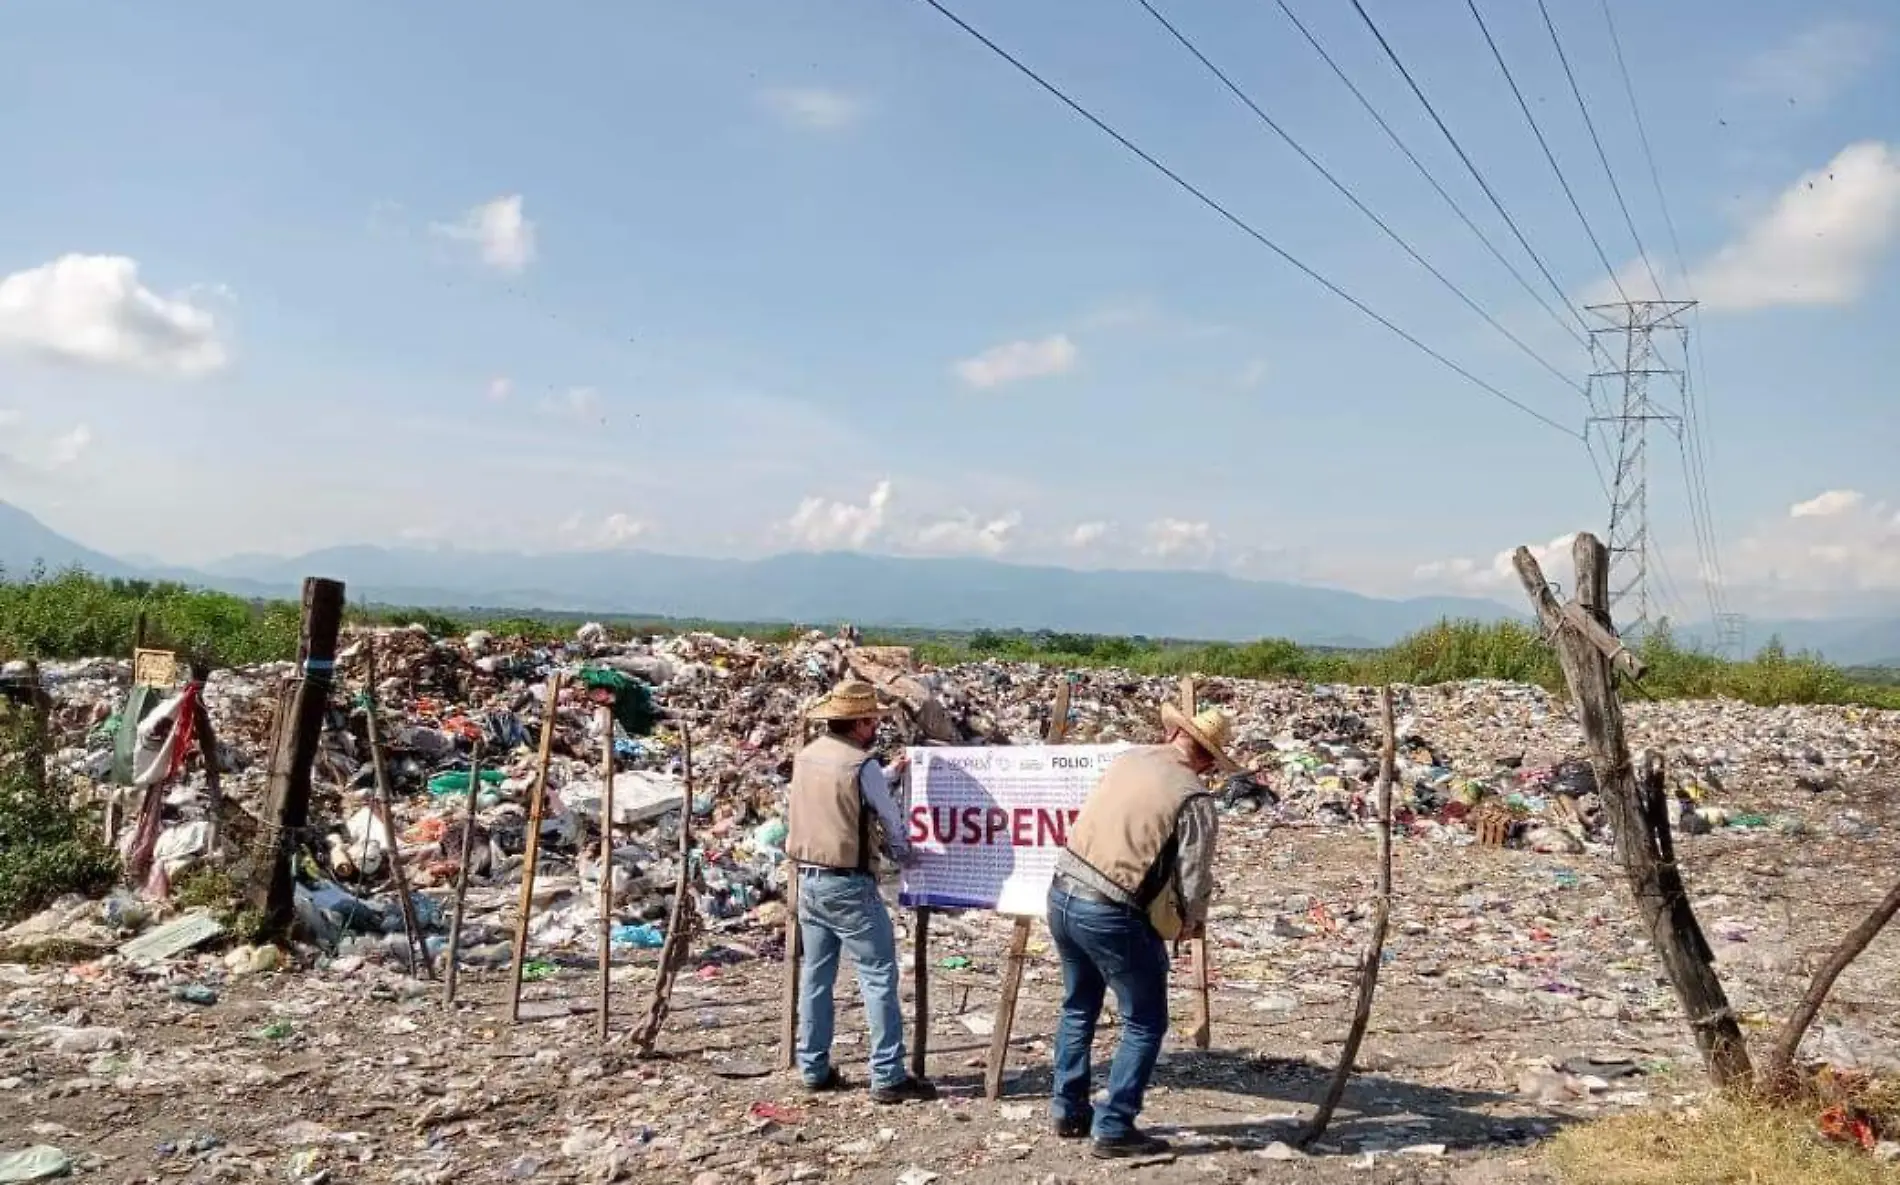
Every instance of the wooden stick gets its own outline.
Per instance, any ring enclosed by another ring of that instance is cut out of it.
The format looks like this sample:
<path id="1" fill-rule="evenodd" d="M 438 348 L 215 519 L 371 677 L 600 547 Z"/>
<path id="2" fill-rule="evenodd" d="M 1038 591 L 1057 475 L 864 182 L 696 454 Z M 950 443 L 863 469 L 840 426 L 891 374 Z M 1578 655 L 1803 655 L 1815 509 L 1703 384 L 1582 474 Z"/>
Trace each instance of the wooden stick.
<path id="1" fill-rule="evenodd" d="M 478 739 L 471 750 L 468 789 L 466 799 L 464 826 L 454 899 L 454 911 L 448 942 L 445 973 L 445 1004 L 451 1006 L 455 1003 L 461 939 L 474 839 L 475 821 L 480 784 L 481 761 L 484 754 L 484 743 Z"/>
<path id="2" fill-rule="evenodd" d="M 599 1003 L 598 1036 L 603 1043 L 607 1041 L 610 1030 L 611 952 L 614 913 L 613 898 L 613 823 L 615 771 L 614 722 L 611 709 L 603 705 L 597 711 L 604 737 L 602 819 L 602 835 L 600 853 L 601 895 L 599 914 Z"/>
<path id="3" fill-rule="evenodd" d="M 1015 920 L 1008 960 L 1005 965 L 1000 1000 L 993 1028 L 985 1076 L 985 1096 L 991 1100 L 999 1098 L 1008 1049 L 1012 1036 L 1015 1011 L 1023 974 L 1027 944 L 1030 933 L 1030 918 L 1022 917 Z M 1055 745 L 1065 743 L 1072 693 L 1069 675 L 1065 672 L 1053 698 L 1048 726 L 1045 733 L 1045 744 Z"/>
<path id="4" fill-rule="evenodd" d="M 1000 1097 L 1008 1050 L 1024 968 L 1027 945 L 1031 930 L 1031 920 L 1020 916 L 1014 922 L 1000 999 L 985 1071 L 985 1098 L 994 1100 Z"/>
<path id="5" fill-rule="evenodd" d="M 799 868 L 795 861 L 787 860 L 785 900 L 787 912 L 785 926 L 785 960 L 781 991 L 781 1069 L 790 1069 L 795 1066 L 799 1012 L 799 998 L 801 963 L 801 946 L 799 920 Z"/>
<path id="6" fill-rule="evenodd" d="M 533 891 L 540 844 L 540 836 L 559 698 L 563 683 L 563 674 L 557 670 L 549 679 L 548 697 L 537 759 L 537 774 L 531 798 L 519 912 L 513 950 L 509 1015 L 511 1022 L 519 1023 L 520 997 Z"/>
<path id="7" fill-rule="evenodd" d="M 1194 989 L 1194 1018 L 1190 1036 L 1195 1049 L 1206 1050 L 1211 1046 L 1210 960 L 1205 934 L 1205 923 L 1198 923 L 1188 935 L 1188 944 Z M 1180 708 L 1191 719 L 1197 710 L 1198 698 L 1196 683 L 1192 676 L 1184 676 L 1180 682 Z"/>
<path id="8" fill-rule="evenodd" d="M 692 743 L 688 726 L 681 722 L 683 757 L 683 794 L 679 852 L 681 865 L 676 884 L 675 899 L 661 953 L 659 971 L 647 1017 L 635 1040 L 641 1056 L 650 1056 L 669 1011 L 672 987 L 689 953 L 697 916 L 692 892 L 695 886 L 691 860 L 693 801 Z"/>
<path id="9" fill-rule="evenodd" d="M 1766 1072 L 1767 1083 L 1772 1086 L 1786 1083 L 1802 1040 L 1820 1010 L 1839 975 L 1865 950 L 1900 910 L 1900 883 L 1896 883 L 1875 909 L 1852 931 L 1844 937 L 1828 961 L 1814 976 L 1800 1004 L 1783 1025 L 1770 1052 Z"/>
<path id="10" fill-rule="evenodd" d="M 910 1073 L 915 1078 L 925 1078 L 928 1046 L 930 1007 L 930 985 L 929 930 L 931 911 L 929 907 L 918 907 L 914 912 L 913 955 L 914 1005 Z"/>
<path id="11" fill-rule="evenodd" d="M 1738 1019 L 1732 1010 L 1672 852 L 1666 826 L 1658 833 L 1653 810 L 1646 810 L 1626 739 L 1621 704 L 1612 680 L 1613 665 L 1629 671 L 1628 655 L 1609 627 L 1608 551 L 1595 536 L 1578 534 L 1573 546 L 1579 596 L 1571 606 L 1557 606 L 1536 558 L 1524 547 L 1514 554 L 1514 565 L 1541 623 L 1553 642 L 1589 748 L 1596 780 L 1614 830 L 1616 855 L 1645 923 L 1648 936 L 1681 1003 L 1714 1084 L 1720 1088 L 1753 1080 L 1753 1069 Z"/>
<path id="12" fill-rule="evenodd" d="M 397 893 L 410 951 L 409 960 L 411 977 L 415 974 L 419 948 L 422 966 L 429 977 L 434 978 L 434 968 L 410 893 L 393 822 L 393 805 L 389 774 L 380 732 L 379 707 L 376 695 L 376 669 L 374 640 L 365 640 L 368 682 L 367 691 L 367 728 L 385 842 L 393 883 Z M 374 804 L 371 809 L 373 818 L 378 813 Z"/>
<path id="13" fill-rule="evenodd" d="M 1396 732 L 1390 686 L 1381 689 L 1380 703 L 1384 737 L 1377 790 L 1378 812 L 1378 878 L 1371 933 L 1362 962 L 1355 1012 L 1338 1066 L 1316 1113 L 1299 1140 L 1302 1145 L 1309 1145 L 1324 1133 L 1343 1094 L 1369 1022 L 1389 919 L 1392 886 L 1392 800 L 1396 758 Z"/>
<path id="14" fill-rule="evenodd" d="M 203 693 L 209 679 L 209 670 L 203 662 L 192 662 L 191 677 L 200 687 L 200 693 L 194 700 L 194 731 L 201 758 L 204 762 L 209 835 L 205 849 L 209 858 L 216 859 L 221 855 L 222 818 L 224 799 L 217 739 Z"/>

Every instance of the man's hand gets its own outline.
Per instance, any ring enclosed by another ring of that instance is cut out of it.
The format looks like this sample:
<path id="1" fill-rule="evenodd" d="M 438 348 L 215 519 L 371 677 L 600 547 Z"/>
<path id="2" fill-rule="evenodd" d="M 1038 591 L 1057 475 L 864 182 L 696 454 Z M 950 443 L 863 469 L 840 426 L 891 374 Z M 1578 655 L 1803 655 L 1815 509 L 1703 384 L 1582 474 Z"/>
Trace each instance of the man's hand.
<path id="1" fill-rule="evenodd" d="M 887 768 L 887 777 L 894 780 L 902 778 L 909 767 L 910 759 L 907 752 L 901 752 Z"/>

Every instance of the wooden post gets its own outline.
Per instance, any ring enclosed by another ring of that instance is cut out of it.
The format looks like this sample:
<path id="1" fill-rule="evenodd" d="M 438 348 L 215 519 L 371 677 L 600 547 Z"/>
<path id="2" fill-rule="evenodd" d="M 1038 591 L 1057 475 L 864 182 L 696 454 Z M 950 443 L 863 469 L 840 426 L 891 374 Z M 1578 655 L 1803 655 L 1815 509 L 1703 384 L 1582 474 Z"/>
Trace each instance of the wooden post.
<path id="1" fill-rule="evenodd" d="M 608 1038 L 610 1027 L 611 967 L 612 932 L 614 915 L 613 896 L 613 820 L 615 765 L 613 716 L 610 707 L 602 706 L 597 712 L 604 736 L 602 819 L 602 836 L 600 853 L 601 897 L 599 912 L 599 1004 L 598 1035 L 603 1044 Z"/>
<path id="2" fill-rule="evenodd" d="M 1615 832 L 1616 854 L 1670 982 L 1682 1004 L 1712 1080 L 1720 1088 L 1752 1079 L 1752 1066 L 1740 1027 L 1713 965 L 1713 956 L 1695 915 L 1674 855 L 1665 817 L 1660 828 L 1639 787 L 1626 739 L 1620 702 L 1611 681 L 1614 668 L 1638 677 L 1643 667 L 1615 635 L 1608 618 L 1608 552 L 1595 535 L 1578 534 L 1573 547 L 1578 595 L 1573 603 L 1559 607 L 1534 556 L 1524 547 L 1515 552 L 1515 567 L 1544 629 L 1553 639 L 1589 748 L 1598 786 Z"/>
<path id="3" fill-rule="evenodd" d="M 1189 1035 L 1195 1049 L 1206 1050 L 1211 1046 L 1210 962 L 1205 933 L 1205 925 L 1198 923 L 1188 937 L 1188 944 L 1194 991 L 1194 1021 Z M 1197 711 L 1198 698 L 1195 680 L 1190 676 L 1184 676 L 1180 683 L 1181 711 L 1191 719 Z"/>
<path id="4" fill-rule="evenodd" d="M 1000 1096 L 1031 929 L 1031 919 L 1027 917 L 1015 918 L 1004 973 L 1004 977 L 985 1070 L 985 1097 L 994 1100 Z M 1067 735 L 1071 696 L 1071 685 L 1066 671 L 1053 699 L 1045 744 L 1063 744 Z"/>
<path id="5" fill-rule="evenodd" d="M 393 819 L 393 798 L 379 724 L 379 705 L 376 692 L 377 673 L 374 638 L 365 638 L 367 685 L 367 733 L 379 801 L 371 809 L 373 817 L 380 813 L 384 840 L 393 884 L 398 896 L 406 934 L 410 947 L 410 974 L 414 977 L 418 956 L 427 975 L 434 979 L 434 966 L 426 945 L 426 937 L 418 921 L 402 861 Z"/>
<path id="6" fill-rule="evenodd" d="M 1031 918 L 1019 917 L 1014 921 L 1000 998 L 985 1073 L 985 1098 L 994 1100 L 1000 1097 L 1002 1084 L 1031 928 Z"/>
<path id="7" fill-rule="evenodd" d="M 460 945 L 474 838 L 475 820 L 480 784 L 481 761 L 484 754 L 484 743 L 478 739 L 472 746 L 462 842 L 454 898 L 454 909 L 446 955 L 444 1003 L 454 1005 L 458 979 Z"/>
<path id="8" fill-rule="evenodd" d="M 195 659 L 190 664 L 190 677 L 199 687 L 199 693 L 194 700 L 194 734 L 201 758 L 204 762 L 209 832 L 206 848 L 208 858 L 217 859 L 221 848 L 221 818 L 223 810 L 223 793 L 218 742 L 203 693 L 208 684 L 210 670 L 203 660 Z"/>
<path id="9" fill-rule="evenodd" d="M 511 968 L 510 1021 L 519 1023 L 520 998 L 533 890 L 536 877 L 543 815 L 559 699 L 563 684 L 563 674 L 557 670 L 550 678 L 537 763 L 536 779 L 531 796 L 519 910 Z"/>
<path id="10" fill-rule="evenodd" d="M 698 916 L 693 891 L 698 880 L 692 868 L 693 775 L 691 732 L 683 721 L 681 726 L 683 773 L 682 804 L 679 845 L 680 866 L 672 908 L 660 958 L 660 966 L 647 1016 L 634 1041 L 641 1056 L 650 1056 L 669 1012 L 673 985 L 689 954 Z"/>
<path id="11" fill-rule="evenodd" d="M 1392 887 L 1392 801 L 1396 770 L 1396 731 L 1390 686 L 1381 688 L 1380 703 L 1384 739 L 1377 788 L 1378 832 L 1378 878 L 1371 932 L 1361 965 L 1356 1007 L 1340 1060 L 1317 1111 L 1299 1140 L 1302 1145 L 1310 1144 L 1323 1134 L 1343 1094 L 1368 1025 L 1389 922 Z"/>
<path id="12" fill-rule="evenodd" d="M 297 660 L 300 667 L 285 695 L 268 767 L 263 824 L 259 838 L 259 851 L 246 893 L 248 904 L 262 913 L 264 929 L 281 932 L 290 916 L 295 887 L 289 854 L 299 833 L 307 826 L 313 767 L 333 679 L 336 647 L 345 599 L 345 586 L 339 581 L 306 577 L 302 592 L 302 615 Z"/>
<path id="13" fill-rule="evenodd" d="M 920 906 L 914 911 L 913 954 L 914 1006 L 910 1064 L 910 1073 L 914 1078 L 926 1078 L 930 1007 L 930 988 L 929 927 L 931 912 L 928 906 Z"/>
<path id="14" fill-rule="evenodd" d="M 787 909 L 784 940 L 785 960 L 781 989 L 780 1063 L 782 1069 L 792 1069 L 796 1064 L 801 958 L 800 928 L 798 919 L 799 905 L 799 870 L 796 862 L 788 859 L 786 863 L 786 879 L 785 902 Z"/>

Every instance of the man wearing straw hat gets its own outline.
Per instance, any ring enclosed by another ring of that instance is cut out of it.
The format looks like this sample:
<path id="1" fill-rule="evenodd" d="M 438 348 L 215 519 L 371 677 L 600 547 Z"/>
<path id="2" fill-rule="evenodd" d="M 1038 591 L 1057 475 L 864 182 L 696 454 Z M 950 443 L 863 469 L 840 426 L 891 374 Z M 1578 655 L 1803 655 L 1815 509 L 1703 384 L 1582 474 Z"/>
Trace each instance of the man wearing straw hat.
<path id="1" fill-rule="evenodd" d="M 840 1090 L 846 1083 L 830 1061 L 834 1016 L 833 992 L 841 949 L 852 954 L 870 1030 L 871 1097 L 879 1104 L 934 1099 L 935 1088 L 907 1073 L 896 947 L 892 924 L 873 875 L 874 818 L 882 824 L 886 850 L 900 866 L 913 858 L 905 827 L 889 792 L 889 779 L 901 775 L 908 761 L 902 755 L 887 771 L 869 755 L 883 711 L 869 682 L 850 680 L 839 684 L 807 714 L 827 727 L 825 733 L 805 746 L 795 759 L 789 799 L 786 852 L 797 865 L 799 930 L 804 950 L 797 1059 L 805 1086 L 814 1091 Z"/>
<path id="2" fill-rule="evenodd" d="M 1052 1110 L 1057 1134 L 1067 1139 L 1093 1135 L 1092 1154 L 1105 1159 L 1165 1153 L 1168 1143 L 1139 1131 L 1135 1123 L 1167 1029 L 1169 956 L 1165 943 L 1204 921 L 1210 895 L 1217 823 L 1214 802 L 1199 777 L 1217 766 L 1230 773 L 1240 768 L 1224 751 L 1234 726 L 1228 713 L 1213 707 L 1190 717 L 1170 703 L 1161 708 L 1165 743 L 1127 749 L 1107 767 L 1070 829 L 1068 843 L 1058 859 L 1048 898 L 1047 920 L 1062 963 L 1064 995 L 1056 1041 Z M 1105 993 L 1114 990 L 1123 1030 L 1111 1065 L 1105 1107 L 1096 1113 L 1091 1106 L 1091 1048 Z"/>

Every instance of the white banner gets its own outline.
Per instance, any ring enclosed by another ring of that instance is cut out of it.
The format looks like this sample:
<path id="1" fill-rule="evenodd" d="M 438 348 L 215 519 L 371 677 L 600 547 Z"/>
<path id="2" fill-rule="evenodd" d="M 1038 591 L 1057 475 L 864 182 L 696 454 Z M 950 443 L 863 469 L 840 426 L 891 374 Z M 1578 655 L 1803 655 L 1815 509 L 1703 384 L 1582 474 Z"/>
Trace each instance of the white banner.
<path id="1" fill-rule="evenodd" d="M 1057 855 L 1066 843 L 1069 828 L 1110 760 L 1129 744 L 966 747 L 918 747 L 909 749 L 908 836 L 920 859 L 900 876 L 900 902 L 906 906 L 989 909 L 1013 915 L 1042 917 Z"/>

